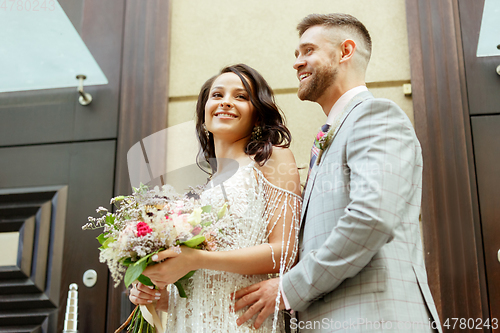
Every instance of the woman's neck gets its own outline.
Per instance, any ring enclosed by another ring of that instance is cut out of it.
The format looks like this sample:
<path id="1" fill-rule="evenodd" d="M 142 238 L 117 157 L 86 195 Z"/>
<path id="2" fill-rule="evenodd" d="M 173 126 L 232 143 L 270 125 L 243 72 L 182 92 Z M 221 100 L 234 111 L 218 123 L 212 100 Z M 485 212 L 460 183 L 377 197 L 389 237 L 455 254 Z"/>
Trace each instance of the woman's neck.
<path id="1" fill-rule="evenodd" d="M 245 149 L 247 144 L 247 138 L 233 142 L 231 142 L 224 140 L 217 140 L 215 137 L 214 140 L 215 153 L 217 160 L 217 173 L 221 173 L 224 172 L 224 168 L 228 167 L 230 168 L 234 167 L 234 161 L 238 162 L 240 166 L 251 162 L 252 160 L 250 156 L 245 153 Z"/>

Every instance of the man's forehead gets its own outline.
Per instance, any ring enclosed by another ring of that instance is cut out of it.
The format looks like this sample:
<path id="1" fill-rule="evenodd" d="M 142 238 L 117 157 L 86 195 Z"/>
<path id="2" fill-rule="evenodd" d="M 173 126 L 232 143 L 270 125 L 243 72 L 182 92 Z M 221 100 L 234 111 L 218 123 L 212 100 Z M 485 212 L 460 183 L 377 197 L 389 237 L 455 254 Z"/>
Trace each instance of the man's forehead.
<path id="1" fill-rule="evenodd" d="M 333 37 L 333 33 L 332 29 L 326 28 L 322 26 L 313 26 L 305 31 L 300 38 L 296 50 L 310 46 L 316 46 L 320 45 L 324 43 L 330 43 L 332 42 L 331 38 Z"/>
<path id="2" fill-rule="evenodd" d="M 323 42 L 331 42 L 333 37 L 338 33 L 335 28 L 320 26 L 320 25 L 311 27 L 304 32 L 300 38 L 299 42 L 299 46 L 302 44 L 313 43 L 317 44 Z"/>

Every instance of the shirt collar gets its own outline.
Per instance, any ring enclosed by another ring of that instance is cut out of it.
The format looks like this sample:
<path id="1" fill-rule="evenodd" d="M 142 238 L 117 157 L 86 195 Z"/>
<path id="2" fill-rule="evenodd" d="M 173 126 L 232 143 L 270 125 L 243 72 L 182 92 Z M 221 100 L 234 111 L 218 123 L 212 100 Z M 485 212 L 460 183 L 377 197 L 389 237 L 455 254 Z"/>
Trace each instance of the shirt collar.
<path id="1" fill-rule="evenodd" d="M 331 125 L 333 122 L 335 118 L 345 107 L 354 96 L 364 91 L 368 91 L 367 87 L 363 85 L 362 86 L 358 86 L 349 90 L 342 95 L 333 106 L 328 115 L 326 123 Z"/>

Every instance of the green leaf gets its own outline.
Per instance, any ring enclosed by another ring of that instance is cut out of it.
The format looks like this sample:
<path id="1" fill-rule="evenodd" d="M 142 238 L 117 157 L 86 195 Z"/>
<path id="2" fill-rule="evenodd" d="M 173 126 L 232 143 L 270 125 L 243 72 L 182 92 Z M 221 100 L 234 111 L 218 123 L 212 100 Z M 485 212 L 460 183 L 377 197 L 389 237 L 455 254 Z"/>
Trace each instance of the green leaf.
<path id="1" fill-rule="evenodd" d="M 164 248 L 160 248 L 160 249 L 154 252 L 149 254 L 142 258 L 137 261 L 137 263 L 141 263 L 145 261 L 146 261 L 147 264 L 152 263 L 153 261 L 149 259 L 154 255 L 159 253 L 159 252 L 164 250 Z"/>
<path id="2" fill-rule="evenodd" d="M 106 239 L 106 237 L 104 233 L 101 233 L 96 239 L 98 240 L 101 245 L 103 245 Z"/>
<path id="3" fill-rule="evenodd" d="M 179 281 L 188 279 L 194 275 L 195 271 L 191 271 L 184 276 L 177 281 Z"/>
<path id="4" fill-rule="evenodd" d="M 120 259 L 122 265 L 127 266 L 127 267 L 135 263 L 130 257 L 126 257 L 128 258 L 124 258 Z"/>
<path id="5" fill-rule="evenodd" d="M 191 248 L 193 248 L 197 246 L 202 243 L 205 239 L 205 237 L 204 236 L 199 234 L 186 241 L 181 243 L 182 244 L 187 246 Z"/>
<path id="6" fill-rule="evenodd" d="M 140 263 L 139 262 L 139 261 L 134 264 L 129 266 L 125 274 L 124 281 L 126 287 L 128 288 L 132 282 L 133 282 L 139 278 L 139 277 L 146 268 L 148 264 L 144 261 Z"/>
<path id="7" fill-rule="evenodd" d="M 102 245 L 103 250 L 104 249 L 108 248 L 109 244 L 115 241 L 116 240 L 112 237 L 108 237 L 108 239 L 107 237 Z"/>
<path id="8" fill-rule="evenodd" d="M 136 264 L 142 264 L 142 262 L 146 262 L 147 265 L 147 262 L 145 261 L 155 253 L 150 253 L 152 254 L 149 254 L 142 258 L 137 261 Z"/>
<path id="9" fill-rule="evenodd" d="M 115 216 L 113 215 L 107 215 L 105 218 L 105 223 L 109 225 L 113 225 L 114 224 Z"/>
<path id="10" fill-rule="evenodd" d="M 218 213 L 218 217 L 219 219 L 223 217 L 226 213 L 227 211 L 227 207 L 228 205 L 226 201 L 223 206 L 219 211 Z"/>
<path id="11" fill-rule="evenodd" d="M 150 279 L 146 276 L 141 274 L 137 279 L 139 282 L 147 286 L 154 286 L 154 285 Z"/>
<path id="12" fill-rule="evenodd" d="M 187 296 L 181 282 L 179 281 L 188 279 L 191 277 L 192 277 L 195 272 L 196 271 L 190 271 L 189 273 L 184 276 L 174 283 L 174 284 L 177 288 L 179 292 L 180 297 L 183 298 L 187 298 Z"/>
<path id="13" fill-rule="evenodd" d="M 201 208 L 203 213 L 210 213 L 212 209 L 212 206 L 211 205 L 207 205 L 202 207 Z"/>
<path id="14" fill-rule="evenodd" d="M 187 298 L 187 296 L 185 292 L 183 287 L 179 281 L 175 282 L 174 284 L 177 288 L 179 292 L 179 296 L 182 298 Z"/>

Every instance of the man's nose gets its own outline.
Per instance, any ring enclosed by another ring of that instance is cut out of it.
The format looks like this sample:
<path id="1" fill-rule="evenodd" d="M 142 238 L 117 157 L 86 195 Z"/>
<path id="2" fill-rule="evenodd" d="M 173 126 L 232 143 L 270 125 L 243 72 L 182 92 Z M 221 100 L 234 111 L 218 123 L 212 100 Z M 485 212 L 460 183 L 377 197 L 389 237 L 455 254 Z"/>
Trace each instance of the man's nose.
<path id="1" fill-rule="evenodd" d="M 295 63 L 294 62 L 293 67 L 296 71 L 297 70 L 302 67 L 305 66 L 305 59 L 304 61 L 301 57 L 297 57 Z"/>

